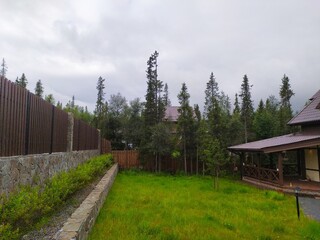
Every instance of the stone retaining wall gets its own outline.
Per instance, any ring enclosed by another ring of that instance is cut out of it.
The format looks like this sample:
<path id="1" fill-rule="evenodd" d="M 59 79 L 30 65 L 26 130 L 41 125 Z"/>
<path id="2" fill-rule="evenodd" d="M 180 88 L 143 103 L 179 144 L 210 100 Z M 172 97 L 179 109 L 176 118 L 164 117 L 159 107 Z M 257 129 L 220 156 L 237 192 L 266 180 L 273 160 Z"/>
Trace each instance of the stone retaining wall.
<path id="1" fill-rule="evenodd" d="M 71 216 L 64 225 L 62 229 L 57 233 L 54 239 L 59 240 L 83 240 L 87 239 L 89 233 L 94 224 L 96 219 L 108 193 L 111 188 L 115 178 L 118 172 L 118 165 L 116 162 L 108 171 L 95 188 L 82 203 L 79 207 Z"/>
<path id="2" fill-rule="evenodd" d="M 29 155 L 24 156 L 2 157 L 0 159 L 0 194 L 7 194 L 15 189 L 17 186 L 29 184 L 34 185 L 39 184 L 43 184 L 46 179 L 51 177 L 57 173 L 62 171 L 66 171 L 75 167 L 84 162 L 90 158 L 96 156 L 100 154 L 100 150 L 87 150 L 83 151 L 63 152 L 58 153 Z"/>

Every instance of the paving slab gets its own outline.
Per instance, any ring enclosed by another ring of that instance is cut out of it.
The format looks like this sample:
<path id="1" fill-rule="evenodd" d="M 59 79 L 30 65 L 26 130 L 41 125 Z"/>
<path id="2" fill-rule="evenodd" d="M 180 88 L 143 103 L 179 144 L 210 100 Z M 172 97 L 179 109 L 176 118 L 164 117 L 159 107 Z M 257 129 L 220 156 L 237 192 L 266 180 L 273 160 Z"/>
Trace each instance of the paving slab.
<path id="1" fill-rule="evenodd" d="M 320 199 L 305 197 L 299 197 L 299 201 L 300 205 L 302 208 L 305 214 L 310 217 L 318 221 L 320 221 Z"/>

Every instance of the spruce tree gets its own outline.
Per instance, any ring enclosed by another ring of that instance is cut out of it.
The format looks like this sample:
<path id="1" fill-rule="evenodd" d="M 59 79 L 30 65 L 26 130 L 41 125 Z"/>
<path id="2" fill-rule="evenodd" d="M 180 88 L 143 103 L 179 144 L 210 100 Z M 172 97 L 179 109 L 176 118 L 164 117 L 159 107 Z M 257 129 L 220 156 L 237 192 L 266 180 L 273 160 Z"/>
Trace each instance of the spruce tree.
<path id="1" fill-rule="evenodd" d="M 167 83 L 165 83 L 164 88 L 164 92 L 163 99 L 165 108 L 166 107 L 171 106 L 171 102 L 169 98 L 168 86 Z"/>
<path id="2" fill-rule="evenodd" d="M 251 99 L 251 89 L 252 85 L 249 84 L 249 81 L 247 75 L 244 75 L 242 84 L 241 85 L 241 92 L 239 96 L 241 97 L 241 118 L 244 128 L 244 141 L 247 142 L 249 141 L 247 140 L 252 138 L 252 125 L 254 109 L 253 106 L 253 102 Z"/>
<path id="3" fill-rule="evenodd" d="M 280 96 L 280 107 L 279 118 L 281 134 L 285 134 L 290 132 L 289 127 L 288 128 L 287 123 L 292 117 L 292 112 L 290 100 L 294 93 L 291 88 L 291 86 L 289 82 L 289 78 L 284 73 L 284 77 L 282 79 L 282 85 L 281 85 L 279 94 Z"/>
<path id="4" fill-rule="evenodd" d="M 45 100 L 50 103 L 50 104 L 55 105 L 55 100 L 53 96 L 53 94 L 49 94 L 45 96 Z"/>
<path id="5" fill-rule="evenodd" d="M 211 72 L 209 80 L 206 86 L 205 95 L 205 114 L 207 115 L 211 110 L 216 99 L 217 100 L 218 100 L 220 96 L 219 93 L 218 83 L 217 83 L 213 74 L 213 72 Z"/>
<path id="6" fill-rule="evenodd" d="M 26 87 L 28 83 L 27 79 L 24 73 L 23 73 L 20 79 L 17 78 L 16 80 L 16 84 L 22 87 L 22 88 L 26 88 Z"/>
<path id="7" fill-rule="evenodd" d="M 94 127 L 95 127 L 101 130 L 101 134 L 104 138 L 105 137 L 106 131 L 104 124 L 106 119 L 107 107 L 107 103 L 104 102 L 105 98 L 104 99 L 105 92 L 104 94 L 105 84 L 104 86 L 105 79 L 100 76 L 98 79 L 96 89 L 98 90 L 97 97 L 96 106 L 94 112 L 94 116 L 93 123 Z"/>
<path id="8" fill-rule="evenodd" d="M 187 87 L 185 83 L 183 83 L 182 86 L 180 93 L 178 94 L 179 104 L 180 102 L 180 107 L 178 110 L 179 114 L 178 121 L 178 132 L 181 138 L 182 145 L 184 162 L 185 173 L 187 173 L 187 147 L 191 145 L 191 141 L 194 140 L 194 124 L 193 113 L 192 108 L 189 103 L 190 94 L 188 92 Z"/>
<path id="9" fill-rule="evenodd" d="M 1 70 L 0 74 L 2 77 L 6 77 L 7 69 L 8 69 L 5 59 L 3 58 L 1 65 Z"/>
<path id="10" fill-rule="evenodd" d="M 235 97 L 234 107 L 233 114 L 237 113 L 240 114 L 240 107 L 238 99 L 238 95 L 236 92 Z"/>
<path id="11" fill-rule="evenodd" d="M 43 91 L 44 93 L 42 83 L 40 79 L 39 79 L 36 84 L 35 91 L 35 95 L 41 98 L 43 97 Z"/>
<path id="12" fill-rule="evenodd" d="M 163 82 L 158 79 L 158 68 L 157 59 L 159 54 L 156 50 L 150 57 L 147 63 L 147 67 L 146 74 L 148 80 L 147 83 L 147 87 L 146 102 L 144 114 L 145 121 L 146 127 L 150 127 L 162 121 L 163 117 L 164 117 L 165 107 L 162 94 L 163 90 Z"/>

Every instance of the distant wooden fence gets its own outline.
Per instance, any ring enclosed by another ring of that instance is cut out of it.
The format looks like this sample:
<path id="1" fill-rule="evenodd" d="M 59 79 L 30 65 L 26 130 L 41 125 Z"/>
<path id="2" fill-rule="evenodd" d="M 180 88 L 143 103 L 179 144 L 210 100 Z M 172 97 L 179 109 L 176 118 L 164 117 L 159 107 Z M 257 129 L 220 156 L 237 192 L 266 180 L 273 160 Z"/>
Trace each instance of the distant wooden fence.
<path id="1" fill-rule="evenodd" d="M 111 153 L 111 143 L 110 141 L 105 139 L 101 139 L 101 154 Z"/>
<path id="2" fill-rule="evenodd" d="M 67 152 L 68 120 L 68 114 L 62 110 L 57 108 L 51 104 L 29 92 L 28 90 L 21 87 L 1 76 L 0 79 L 0 157 L 5 156 L 9 156 L 46 153 L 59 152 Z M 73 143 L 72 150 L 76 151 L 98 149 L 98 142 L 99 134 L 97 129 L 93 128 L 81 120 L 74 119 L 73 136 Z"/>
<path id="3" fill-rule="evenodd" d="M 154 156 L 150 156 L 145 159 L 144 160 L 140 159 L 140 155 L 138 150 L 121 150 L 119 151 L 113 151 L 111 152 L 114 158 L 114 161 L 118 163 L 120 168 L 123 169 L 137 168 L 141 168 L 147 171 L 159 171 L 159 164 L 156 169 Z M 182 159 L 174 159 L 170 157 L 166 157 L 161 160 L 161 171 L 166 172 L 175 173 L 179 171 L 184 171 L 184 164 Z M 187 160 L 187 172 L 193 174 L 197 173 L 202 173 L 203 163 L 199 162 L 197 165 L 195 161 L 191 162 Z M 197 170 L 198 167 L 198 172 Z"/>
<path id="4" fill-rule="evenodd" d="M 139 151 L 135 150 L 126 150 L 122 151 L 112 151 L 112 154 L 115 162 L 117 162 L 120 168 L 123 169 L 137 168 L 140 166 L 139 155 Z"/>

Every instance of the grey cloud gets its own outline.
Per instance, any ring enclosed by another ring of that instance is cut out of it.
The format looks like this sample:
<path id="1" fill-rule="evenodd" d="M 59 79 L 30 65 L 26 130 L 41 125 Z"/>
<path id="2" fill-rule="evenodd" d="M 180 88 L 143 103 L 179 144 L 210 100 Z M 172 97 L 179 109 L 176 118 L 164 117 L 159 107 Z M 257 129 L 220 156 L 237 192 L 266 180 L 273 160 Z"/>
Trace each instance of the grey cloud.
<path id="1" fill-rule="evenodd" d="M 145 71 L 147 59 L 154 50 L 159 50 L 159 78 L 168 84 L 172 103 L 177 104 L 177 95 L 180 90 L 182 82 L 186 82 L 191 96 L 192 103 L 203 105 L 205 88 L 210 72 L 214 73 L 221 89 L 233 99 L 235 93 L 239 92 L 243 75 L 248 74 L 255 103 L 272 95 L 278 96 L 279 87 L 284 73 L 290 77 L 292 87 L 296 94 L 292 100 L 295 109 L 299 109 L 313 92 L 320 87 L 319 79 L 320 71 L 319 65 L 320 55 L 320 16 L 318 12 L 320 5 L 319 1 L 294 1 L 290 0 L 274 1 L 235 0 L 221 1 L 211 1 L 207 0 L 191 1 L 164 0 L 160 1 L 105 1 L 101 0 L 68 2 L 62 1 L 13 1 L 5 0 L 0 3 L 4 13 L 0 17 L 1 38 L 0 51 L 7 60 L 9 68 L 8 74 L 12 79 L 24 72 L 29 76 L 32 84 L 40 78 L 53 90 L 68 99 L 73 95 L 84 103 L 94 106 L 96 94 L 95 84 L 100 75 L 106 78 L 107 100 L 110 95 L 119 92 L 129 100 L 139 96 L 143 101 L 146 89 Z"/>

